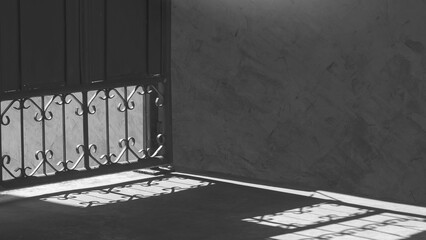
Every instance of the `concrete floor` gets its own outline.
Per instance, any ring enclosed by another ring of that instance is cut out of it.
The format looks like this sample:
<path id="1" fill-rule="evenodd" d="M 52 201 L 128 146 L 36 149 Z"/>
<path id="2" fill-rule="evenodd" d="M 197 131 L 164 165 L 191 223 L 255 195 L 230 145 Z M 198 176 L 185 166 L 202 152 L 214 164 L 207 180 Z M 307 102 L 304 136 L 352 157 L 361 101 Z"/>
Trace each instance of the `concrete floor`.
<path id="1" fill-rule="evenodd" d="M 347 196 L 294 190 L 236 181 L 176 173 L 165 176 L 153 176 L 132 172 L 126 172 L 21 189 L 2 191 L 0 195 L 0 239 L 48 239 L 127 239 L 233 239 L 277 239 L 294 240 L 351 239 L 355 240 L 370 239 L 385 240 L 414 239 L 426 239 L 426 208 L 363 199 Z M 363 205 L 353 205 L 354 201 Z"/>

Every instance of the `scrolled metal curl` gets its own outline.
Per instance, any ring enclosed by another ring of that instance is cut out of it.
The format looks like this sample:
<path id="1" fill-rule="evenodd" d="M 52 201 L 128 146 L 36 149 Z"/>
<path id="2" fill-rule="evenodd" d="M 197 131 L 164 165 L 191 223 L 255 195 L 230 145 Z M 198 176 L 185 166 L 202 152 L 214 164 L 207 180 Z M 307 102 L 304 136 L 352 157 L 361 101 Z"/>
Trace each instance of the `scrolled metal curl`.
<path id="1" fill-rule="evenodd" d="M 147 93 L 150 94 L 153 92 L 156 92 L 157 93 L 157 97 L 155 101 L 156 106 L 158 107 L 162 107 L 164 102 L 164 98 L 160 91 L 154 86 L 153 85 L 149 85 L 148 87 L 147 85 Z"/>
<path id="2" fill-rule="evenodd" d="M 135 138 L 133 137 L 129 137 L 128 139 L 124 139 L 124 138 L 119 140 L 119 144 L 118 142 L 120 148 L 126 147 L 130 147 L 130 145 L 133 146 L 135 145 Z"/>
<path id="3" fill-rule="evenodd" d="M 34 105 L 38 110 L 39 111 L 35 114 L 34 119 L 36 122 L 40 122 L 44 120 L 50 120 L 53 118 L 53 114 L 50 110 L 49 112 L 48 109 L 52 103 L 59 95 L 54 95 L 47 103 L 45 106 L 39 106 L 32 98 L 28 98 L 23 101 L 28 101 Z M 30 107 L 29 105 L 28 107 Z"/>
<path id="4" fill-rule="evenodd" d="M 70 95 L 73 95 L 71 94 L 64 94 L 60 95 L 59 101 L 54 102 L 58 105 L 70 104 L 72 102 L 72 98 L 67 99 L 69 100 L 65 99 Z"/>
<path id="5" fill-rule="evenodd" d="M 60 170 L 58 171 L 62 172 L 66 172 L 74 169 L 72 168 L 74 167 L 69 168 L 68 165 L 70 162 L 71 164 L 74 163 L 72 160 L 65 160 L 67 161 L 63 161 L 59 162 L 55 165 L 60 166 L 62 165 L 63 168 Z"/>
<path id="6" fill-rule="evenodd" d="M 124 97 L 122 95 L 117 89 L 111 89 L 112 92 L 113 90 L 120 99 L 121 101 L 122 102 L 118 104 L 117 109 L 118 111 L 123 112 L 127 110 L 133 110 L 135 106 L 135 104 L 133 100 L 130 100 L 131 96 L 133 96 L 133 94 L 129 95 L 129 96 L 127 99 Z"/>
<path id="7" fill-rule="evenodd" d="M 29 176 L 26 172 L 26 170 L 31 170 L 32 168 L 27 166 L 25 167 L 19 167 L 14 170 L 16 172 L 20 171 L 19 179 L 20 178 L 24 178 Z"/>
<path id="8" fill-rule="evenodd" d="M 35 158 L 38 160 L 43 159 L 45 160 L 54 158 L 53 157 L 53 151 L 51 150 L 47 150 L 44 152 L 41 150 L 40 150 L 35 153 Z"/>
<path id="9" fill-rule="evenodd" d="M 8 105 L 1 113 L 1 124 L 5 126 L 6 126 L 10 124 L 10 117 L 6 115 L 6 114 L 11 107 L 12 107 L 15 102 L 19 102 L 19 100 L 15 100 L 11 101 Z M 14 108 L 16 109 L 15 106 Z"/>
<path id="10" fill-rule="evenodd" d="M 116 154 L 112 153 L 108 154 L 104 154 L 100 156 L 100 159 L 105 159 L 105 163 L 104 161 L 103 165 L 108 165 L 116 163 L 116 161 L 115 163 L 112 159 L 112 157 L 116 157 L 115 158 L 117 157 Z"/>
<path id="11" fill-rule="evenodd" d="M 3 155 L 1 159 L 0 166 L 1 164 L 0 171 L 3 168 L 12 178 L 16 178 L 16 176 L 4 165 L 9 164 L 10 164 L 11 160 L 11 157 L 8 155 Z"/>
<path id="12" fill-rule="evenodd" d="M 104 96 L 99 96 L 100 99 L 105 100 L 114 98 L 116 96 L 113 94 L 111 94 L 112 89 L 106 89 L 102 91 L 104 94 Z"/>

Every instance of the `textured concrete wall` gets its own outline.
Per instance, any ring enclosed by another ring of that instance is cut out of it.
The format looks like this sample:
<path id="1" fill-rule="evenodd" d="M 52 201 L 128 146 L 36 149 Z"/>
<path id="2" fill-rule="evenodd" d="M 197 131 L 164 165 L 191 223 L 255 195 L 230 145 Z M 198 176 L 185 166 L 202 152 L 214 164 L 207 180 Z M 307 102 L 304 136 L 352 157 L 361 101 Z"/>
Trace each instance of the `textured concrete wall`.
<path id="1" fill-rule="evenodd" d="M 287 185 L 334 191 L 408 203 L 426 205 L 426 27 L 426 1 L 312 0 L 174 0 L 172 8 L 172 54 L 174 153 L 176 165 L 190 169 L 212 171 L 272 181 Z"/>

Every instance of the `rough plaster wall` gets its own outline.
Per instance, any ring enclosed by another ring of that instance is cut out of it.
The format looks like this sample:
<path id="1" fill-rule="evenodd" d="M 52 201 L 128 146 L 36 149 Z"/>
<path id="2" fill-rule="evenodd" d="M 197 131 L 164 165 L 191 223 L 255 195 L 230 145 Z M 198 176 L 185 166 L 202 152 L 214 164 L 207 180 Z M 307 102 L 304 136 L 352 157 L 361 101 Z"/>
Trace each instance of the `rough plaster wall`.
<path id="1" fill-rule="evenodd" d="M 426 28 L 426 1 L 310 0 L 203 0 L 172 0 L 172 54 L 174 157 L 175 165 L 191 169 L 219 172 L 272 181 L 287 185 L 334 191 L 408 203 L 426 205 Z"/>

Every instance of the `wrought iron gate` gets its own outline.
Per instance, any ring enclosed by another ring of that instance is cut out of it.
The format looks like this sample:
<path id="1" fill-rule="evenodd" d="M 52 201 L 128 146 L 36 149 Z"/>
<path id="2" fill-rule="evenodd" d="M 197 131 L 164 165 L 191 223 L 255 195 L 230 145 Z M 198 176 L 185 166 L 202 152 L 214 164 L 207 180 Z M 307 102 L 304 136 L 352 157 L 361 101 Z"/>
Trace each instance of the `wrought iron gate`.
<path id="1" fill-rule="evenodd" d="M 3 44 L 13 40 L 2 35 L 5 27 L 0 24 L 0 77 L 1 82 L 0 129 L 1 142 L 0 181 L 4 184 L 18 182 L 28 182 L 27 179 L 39 179 L 52 176 L 74 176 L 86 172 L 98 172 L 163 165 L 171 163 L 170 68 L 170 0 L 150 0 L 142 1 L 124 0 L 116 2 L 105 0 L 100 1 L 66 0 L 59 7 L 64 9 L 64 41 L 64 54 L 59 56 L 55 55 L 56 59 L 64 58 L 63 80 L 52 80 L 43 82 L 44 76 L 51 76 L 51 70 L 47 68 L 46 73 L 39 74 L 39 70 L 31 70 L 33 62 L 41 59 L 24 59 L 25 55 L 21 51 L 34 51 L 25 48 L 22 19 L 23 4 L 34 4 L 24 0 L 11 0 L 18 5 L 4 3 L 3 9 L 17 9 L 18 19 L 17 52 L 16 63 L 5 61 L 6 56 L 1 51 L 10 46 Z M 110 32 L 119 31 L 114 22 L 118 18 L 123 23 L 129 24 L 132 31 L 144 41 L 134 44 L 133 32 L 123 33 L 124 40 L 118 38 Z M 100 49 L 93 44 L 94 38 L 98 40 L 103 36 L 102 58 L 96 57 Z M 124 53 L 133 54 L 133 50 L 147 53 L 142 58 L 131 56 L 129 61 Z M 133 8 L 141 8 L 141 16 L 125 16 Z M 71 41 L 76 38 L 66 33 L 77 27 L 79 36 L 77 43 Z M 95 28 L 101 20 L 104 32 L 88 31 Z M 92 20 L 100 8 L 104 13 L 97 21 Z M 36 73 L 36 80 L 28 81 L 28 74 L 32 71 Z M 77 46 L 79 53 L 73 59 L 71 49 Z M 19 70 L 16 77 L 8 70 L 15 67 Z M 134 20 L 146 23 L 146 28 L 139 30 L 140 24 Z M 51 37 L 58 32 L 47 32 L 47 37 Z M 44 51 L 54 51 L 46 45 Z M 58 0 L 48 0 L 54 5 Z M 109 15 L 114 15 L 114 20 L 108 19 Z M 109 4 L 116 4 L 112 10 Z M 74 16 L 78 21 L 70 21 Z M 25 73 L 25 68 L 31 69 Z"/>

